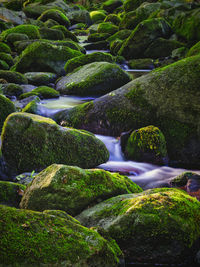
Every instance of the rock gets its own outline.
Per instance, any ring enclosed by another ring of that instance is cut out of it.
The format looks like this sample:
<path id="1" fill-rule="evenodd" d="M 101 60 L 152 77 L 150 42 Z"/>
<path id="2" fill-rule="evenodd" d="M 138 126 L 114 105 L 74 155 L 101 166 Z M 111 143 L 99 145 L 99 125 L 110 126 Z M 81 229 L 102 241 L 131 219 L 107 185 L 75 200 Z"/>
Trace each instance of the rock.
<path id="1" fill-rule="evenodd" d="M 62 25 L 56 25 L 50 28 L 53 29 L 62 31 L 66 39 L 70 39 L 75 42 L 78 42 L 78 40 L 75 34 L 74 34 L 68 30 Z"/>
<path id="2" fill-rule="evenodd" d="M 70 128 L 66 128 L 59 126 L 51 119 L 31 114 L 18 112 L 13 114 L 7 118 L 2 134 L 2 154 L 6 162 L 14 172 L 21 173 L 34 170 L 39 171 L 54 163 L 73 165 L 85 168 L 95 167 L 100 164 L 108 160 L 109 154 L 104 144 L 91 133 Z"/>
<path id="3" fill-rule="evenodd" d="M 145 191 L 139 194 L 131 194 L 123 195 L 111 198 L 95 206 L 84 211 L 76 217 L 85 227 L 103 227 L 117 242 L 127 258 L 135 262 L 145 263 L 147 262 L 159 264 L 177 264 L 189 260 L 195 255 L 197 248 L 194 247 L 195 242 L 200 238 L 200 202 L 183 191 L 178 189 L 162 188 L 157 188 Z"/>
<path id="4" fill-rule="evenodd" d="M 127 73 L 121 69 L 118 65 L 107 62 L 92 62 L 94 63 L 87 64 L 74 71 L 74 72 L 62 78 L 58 81 L 56 85 L 56 89 L 62 94 L 77 95 L 102 95 L 115 89 L 127 83 L 131 80 Z"/>
<path id="5" fill-rule="evenodd" d="M 100 23 L 97 29 L 97 32 L 100 33 L 107 33 L 111 35 L 115 34 L 119 29 L 118 26 L 117 26 L 110 22 L 104 22 Z"/>
<path id="6" fill-rule="evenodd" d="M 2 42 L 0 42 L 0 51 L 5 53 L 9 53 L 10 54 L 11 53 L 11 49 L 10 48 L 6 43 Z"/>
<path id="7" fill-rule="evenodd" d="M 200 54 L 200 41 L 198 42 L 193 46 L 190 48 L 186 55 L 187 56 L 192 56 Z"/>
<path id="8" fill-rule="evenodd" d="M 54 83 L 57 77 L 57 75 L 53 73 L 49 72 L 28 72 L 23 75 L 27 78 L 27 79 L 30 84 L 38 86 L 43 85 L 49 85 L 50 83 Z"/>
<path id="9" fill-rule="evenodd" d="M 69 73 L 73 71 L 77 68 L 85 65 L 91 63 L 96 62 L 100 62 L 105 61 L 103 62 L 108 62 L 112 63 L 113 61 L 113 59 L 111 55 L 107 53 L 99 52 L 94 52 L 94 53 L 83 55 L 73 58 L 67 61 L 64 68 L 66 73 Z"/>
<path id="10" fill-rule="evenodd" d="M 196 56 L 186 58 L 168 66 L 153 71 L 134 80 L 118 89 L 89 103 L 85 103 L 77 107 L 63 111 L 57 114 L 57 121 L 67 121 L 69 125 L 78 128 L 89 130 L 99 134 L 118 136 L 123 132 L 140 128 L 146 125 L 155 125 L 160 128 L 164 135 L 166 140 L 169 159 L 188 166 L 199 166 L 200 151 L 199 140 L 200 140 L 199 131 L 200 124 L 199 117 L 199 87 L 200 79 L 199 75 L 200 67 L 199 62 L 200 56 Z"/>
<path id="11" fill-rule="evenodd" d="M 126 30 L 121 30 L 112 35 L 108 38 L 107 37 L 107 41 L 111 42 L 115 40 L 124 40 L 128 38 L 130 36 L 131 32 L 132 31 L 128 30 L 124 29 Z"/>
<path id="12" fill-rule="evenodd" d="M 110 22 L 117 26 L 119 26 L 121 20 L 118 15 L 114 14 L 110 14 L 107 16 L 106 17 L 104 20 L 104 22 Z"/>
<path id="13" fill-rule="evenodd" d="M 153 60 L 150 58 L 145 58 L 141 59 L 133 59 L 129 61 L 128 62 L 128 66 L 132 69 L 154 69 L 154 67 Z"/>
<path id="14" fill-rule="evenodd" d="M 0 181 L 0 204 L 3 205 L 11 206 L 15 207 L 19 207 L 19 204 L 21 200 L 23 194 L 26 188 L 26 186 L 19 184 L 11 182 L 4 181 Z"/>
<path id="15" fill-rule="evenodd" d="M 0 14 L 2 14 L 1 17 L 2 20 L 4 21 L 13 23 L 15 25 L 20 25 L 24 23 L 24 13 L 22 12 L 16 12 L 4 7 L 0 7 Z"/>
<path id="16" fill-rule="evenodd" d="M 126 193 L 137 193 L 142 191 L 142 189 L 125 176 L 122 176 L 116 173 L 112 173 L 102 170 L 94 169 L 90 170 L 86 169 L 86 170 L 76 167 L 63 165 L 53 164 L 35 176 L 34 180 L 27 188 L 20 205 L 20 208 L 41 211 L 48 209 L 54 209 L 63 210 L 73 216 L 78 214 L 85 209 L 113 196 Z"/>
<path id="17" fill-rule="evenodd" d="M 107 33 L 94 33 L 89 35 L 87 40 L 89 41 L 87 42 L 97 42 L 106 40 L 106 39 L 111 35 Z"/>
<path id="18" fill-rule="evenodd" d="M 153 41 L 160 37 L 167 38 L 169 37 L 171 33 L 171 29 L 169 25 L 164 19 L 160 18 L 155 18 L 151 19 L 145 20 L 138 24 L 138 26 L 133 30 L 131 34 L 124 42 L 118 54 L 125 57 L 126 59 L 141 58 L 145 57 L 143 54 L 144 52 Z"/>
<path id="19" fill-rule="evenodd" d="M 22 94 L 21 94 L 19 98 L 22 99 L 27 98 L 25 97 L 33 96 L 33 95 L 37 96 L 41 99 L 55 98 L 59 97 L 59 92 L 52 88 L 47 86 L 40 86 L 36 88 L 29 92 Z"/>
<path id="20" fill-rule="evenodd" d="M 64 66 L 67 60 L 74 57 L 82 55 L 82 53 L 80 52 L 64 46 L 59 46 L 46 42 L 41 41 L 37 41 L 29 45 L 18 58 L 16 64 L 11 68 L 14 70 L 18 71 L 22 73 L 29 72 L 52 72 L 57 74 L 60 75 L 62 74 L 64 70 Z"/>
<path id="21" fill-rule="evenodd" d="M 172 178 L 170 181 L 170 185 L 180 187 L 185 186 L 187 184 L 188 180 L 194 177 L 194 179 L 197 177 L 199 177 L 199 175 L 195 173 L 191 172 L 187 171 L 189 172 L 184 172 L 181 174 L 177 176 Z"/>
<path id="22" fill-rule="evenodd" d="M 123 1 L 121 0 L 108 0 L 104 2 L 103 1 L 102 7 L 103 9 L 110 13 L 113 13 L 114 10 L 119 7 L 123 5 Z"/>
<path id="23" fill-rule="evenodd" d="M 25 34 L 27 35 L 29 39 L 40 39 L 40 36 L 38 27 L 33 25 L 23 24 L 25 25 L 20 25 L 13 28 L 8 29 L 2 32 L 0 36 L 2 40 L 5 40 L 7 38 L 8 34 L 14 33 L 18 33 Z"/>
<path id="24" fill-rule="evenodd" d="M 0 52 L 0 59 L 5 61 L 9 66 L 10 68 L 14 63 L 13 59 L 11 55 L 4 52 Z"/>
<path id="25" fill-rule="evenodd" d="M 22 112 L 25 112 L 38 115 L 42 115 L 40 113 L 40 111 L 38 107 L 38 103 L 40 102 L 40 98 L 34 95 L 36 98 L 30 101 L 22 110 Z M 25 99 L 32 97 L 30 96 L 26 98 Z"/>
<path id="26" fill-rule="evenodd" d="M 28 81 L 24 75 L 19 72 L 14 71 L 0 70 L 0 77 L 1 79 L 5 79 L 8 83 L 23 84 L 27 84 L 28 82 Z"/>
<path id="27" fill-rule="evenodd" d="M 1 132 L 3 125 L 3 124 L 5 120 L 9 114 L 15 112 L 16 110 L 14 105 L 13 102 L 4 96 L 0 94 L 0 132 Z"/>
<path id="28" fill-rule="evenodd" d="M 69 19 L 71 23 L 71 25 L 77 24 L 79 23 L 83 23 L 89 26 L 92 24 L 92 21 L 90 17 L 90 13 L 86 10 L 73 10 L 75 11 L 70 11 L 70 12 L 66 14 Z"/>
<path id="29" fill-rule="evenodd" d="M 51 9 L 44 11 L 38 19 L 39 20 L 43 21 L 43 22 L 49 19 L 52 19 L 56 21 L 61 25 L 66 26 L 64 27 L 69 28 L 70 24 L 70 22 L 67 16 L 61 11 L 57 9 Z"/>
<path id="30" fill-rule="evenodd" d="M 131 133 L 128 139 L 125 149 L 125 154 L 127 158 L 132 160 L 137 161 L 147 162 L 155 164 L 162 164 L 166 162 L 167 156 L 166 142 L 163 133 L 157 127 L 150 125 L 152 126 L 146 126 L 146 127 L 135 130 Z"/>
<path id="31" fill-rule="evenodd" d="M 3 91 L 4 95 L 8 96 L 9 97 L 16 96 L 17 98 L 23 93 L 23 89 L 19 84 L 9 83 L 7 85 L 6 83 L 4 87 L 3 85 Z"/>
<path id="32" fill-rule="evenodd" d="M 142 4 L 144 3 L 142 2 L 155 2 L 152 0 L 148 1 L 140 0 L 125 0 L 123 5 L 125 12 L 129 12 L 136 9 L 137 8 Z"/>
<path id="33" fill-rule="evenodd" d="M 5 61 L 0 59 L 0 70 L 9 70 L 9 66 Z"/>
<path id="34" fill-rule="evenodd" d="M 15 33 L 9 33 L 5 38 L 5 42 L 10 45 L 10 46 L 13 50 L 14 44 L 14 43 L 18 41 L 29 40 L 28 35 L 26 34 L 21 33 L 17 33 L 13 32 Z"/>
<path id="35" fill-rule="evenodd" d="M 61 40 L 65 39 L 65 37 L 63 33 L 63 32 L 58 30 L 45 27 L 41 27 L 39 31 L 42 39 L 53 40 Z"/>
<path id="36" fill-rule="evenodd" d="M 20 210 L 0 205 L 0 215 L 1 219 L 0 224 L 0 229 L 1 235 L 0 246 L 1 252 L 0 257 L 0 261 L 3 266 L 15 265 L 17 264 L 23 267 L 29 265 L 40 266 L 38 265 L 65 266 L 72 266 L 76 267 L 81 266 L 86 266 L 91 267 L 96 266 L 117 267 L 119 261 L 118 256 L 121 256 L 121 252 L 118 246 L 114 240 L 108 242 L 96 232 L 82 226 L 74 220 L 66 216 L 66 218 L 62 218 L 60 211 L 56 212 L 49 212 L 44 213 L 25 210 Z"/>
<path id="37" fill-rule="evenodd" d="M 90 13 L 90 17 L 93 23 L 95 23 L 101 21 L 102 21 L 106 18 L 106 14 L 105 13 L 101 11 L 95 10 L 96 11 L 91 11 Z"/>

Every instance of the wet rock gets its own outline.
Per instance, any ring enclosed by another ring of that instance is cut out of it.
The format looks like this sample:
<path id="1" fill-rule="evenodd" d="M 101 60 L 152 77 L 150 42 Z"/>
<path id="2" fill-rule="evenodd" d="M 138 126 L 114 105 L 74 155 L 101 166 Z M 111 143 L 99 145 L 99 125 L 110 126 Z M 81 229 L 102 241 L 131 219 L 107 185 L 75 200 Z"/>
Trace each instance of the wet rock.
<path id="1" fill-rule="evenodd" d="M 1 132 L 3 125 L 3 124 L 5 120 L 9 114 L 15 112 L 16 110 L 14 105 L 11 100 L 10 100 L 3 95 L 0 94 L 0 132 Z"/>

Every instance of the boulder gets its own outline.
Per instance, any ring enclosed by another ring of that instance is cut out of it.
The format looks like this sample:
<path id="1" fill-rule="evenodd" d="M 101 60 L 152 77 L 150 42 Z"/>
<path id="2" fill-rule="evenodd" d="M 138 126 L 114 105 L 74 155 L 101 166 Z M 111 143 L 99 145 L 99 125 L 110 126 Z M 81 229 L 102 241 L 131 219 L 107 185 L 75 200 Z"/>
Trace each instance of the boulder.
<path id="1" fill-rule="evenodd" d="M 83 104 L 68 110 L 64 110 L 57 114 L 57 121 L 67 121 L 71 126 L 92 131 L 99 134 L 118 136 L 125 131 L 138 129 L 147 125 L 154 125 L 160 128 L 166 139 L 168 154 L 170 159 L 178 163 L 189 165 L 199 166 L 200 150 L 200 138 L 199 133 L 200 125 L 199 116 L 200 112 L 199 105 L 199 88 L 200 78 L 199 74 L 200 68 L 200 56 L 192 56 L 162 68 L 157 69 L 132 81 L 120 88 L 91 102 Z"/>
<path id="2" fill-rule="evenodd" d="M 163 188 L 158 188 L 145 191 L 139 194 L 130 194 L 114 197 L 102 202 L 95 206 L 84 211 L 76 217 L 85 227 L 103 227 L 117 242 L 127 258 L 133 262 L 145 263 L 168 264 L 177 264 L 189 261 L 195 254 L 198 248 L 194 246 L 200 235 L 200 203 L 197 199 L 190 196 L 185 192 L 179 189 Z"/>
<path id="3" fill-rule="evenodd" d="M 66 14 L 69 19 L 71 23 L 71 25 L 77 24 L 79 23 L 83 23 L 89 26 L 92 24 L 92 19 L 91 21 L 90 13 L 86 10 L 78 9 L 80 10 L 73 10 L 68 13 L 66 13 Z"/>
<path id="4" fill-rule="evenodd" d="M 41 211 L 48 209 L 54 209 L 63 210 L 73 216 L 77 215 L 85 209 L 113 196 L 116 196 L 120 194 L 133 193 L 137 193 L 142 191 L 142 189 L 125 176 L 120 175 L 116 173 L 110 173 L 106 171 L 97 169 L 85 170 L 78 167 L 63 165 L 53 164 L 38 174 L 27 188 L 27 189 L 20 204 L 20 208 Z"/>
<path id="5" fill-rule="evenodd" d="M 3 205 L 11 206 L 15 207 L 19 207 L 19 204 L 21 200 L 23 194 L 26 188 L 26 186 L 24 185 L 11 182 L 5 181 L 0 181 L 0 204 Z"/>
<path id="6" fill-rule="evenodd" d="M 113 13 L 114 10 L 119 7 L 123 5 L 123 1 L 121 0 L 108 0 L 104 2 L 103 1 L 102 7 L 103 9 L 110 13 Z"/>
<path id="7" fill-rule="evenodd" d="M 14 71 L 0 70 L 0 79 L 4 79 L 5 80 L 9 83 L 24 84 L 28 84 L 28 80 L 27 79 L 24 75 L 19 72 Z"/>
<path id="8" fill-rule="evenodd" d="M 127 59 L 137 58 L 141 58 L 145 57 L 144 52 L 153 41 L 160 37 L 167 38 L 172 34 L 171 29 L 169 25 L 164 19 L 160 18 L 155 18 L 151 19 L 145 20 L 138 24 L 136 28 L 134 29 L 130 35 L 124 42 L 118 54 L 125 57 Z"/>
<path id="9" fill-rule="evenodd" d="M 108 242 L 96 232 L 80 225 L 79 222 L 68 215 L 64 215 L 62 211 L 37 212 L 25 210 L 21 210 L 1 205 L 0 208 L 0 218 L 1 216 L 0 227 L 1 236 L 0 243 L 0 247 L 1 251 L 0 258 L 1 265 L 6 266 L 19 265 L 23 267 L 30 266 L 38 266 L 42 265 L 57 266 L 72 266 L 76 267 L 81 266 L 94 266 L 117 267 L 119 262 L 118 256 L 121 256 L 121 252 L 118 246 L 114 240 Z"/>
<path id="10" fill-rule="evenodd" d="M 13 103 L 10 99 L 6 98 L 5 96 L 0 94 L 0 132 L 1 132 L 3 125 L 3 124 L 5 120 L 9 114 L 14 112 L 16 111 L 15 107 Z"/>
<path id="11" fill-rule="evenodd" d="M 192 56 L 200 54 L 200 41 L 198 42 L 190 48 L 186 55 L 187 56 Z"/>
<path id="12" fill-rule="evenodd" d="M 62 78 L 58 81 L 56 85 L 56 89 L 62 94 L 75 95 L 102 95 L 115 89 L 127 83 L 131 80 L 128 74 L 124 71 L 116 64 L 112 64 L 108 62 L 92 62 L 94 63 L 87 64 L 79 68 L 72 73 Z"/>
<path id="13" fill-rule="evenodd" d="M 4 31 L 0 34 L 0 38 L 3 40 L 5 40 L 7 38 L 8 34 L 15 33 L 25 34 L 27 35 L 29 39 L 40 39 L 40 36 L 38 27 L 33 25 L 23 24 L 25 25 L 19 25 L 15 27 L 8 29 Z"/>
<path id="14" fill-rule="evenodd" d="M 33 43 L 27 46 L 27 47 L 19 57 L 17 60 L 16 64 L 12 67 L 13 70 L 21 72 L 21 73 L 38 71 L 47 72 L 52 72 L 60 75 L 62 74 L 64 70 L 64 66 L 67 61 L 68 60 L 74 57 L 82 55 L 82 53 L 65 46 L 63 46 L 52 44 L 48 42 L 38 41 L 37 41 Z"/>
<path id="15" fill-rule="evenodd" d="M 62 31 L 50 28 L 45 27 L 41 27 L 39 30 L 41 38 L 43 39 L 52 40 L 61 40 L 65 39 L 65 37 Z"/>
<path id="16" fill-rule="evenodd" d="M 101 11 L 95 10 L 96 11 L 91 11 L 90 13 L 90 17 L 93 23 L 100 22 L 98 21 L 103 21 L 106 17 L 105 13 Z"/>
<path id="17" fill-rule="evenodd" d="M 61 11 L 57 9 L 50 9 L 45 11 L 44 11 L 38 19 L 39 20 L 43 21 L 43 22 L 49 19 L 52 19 L 56 21 L 61 25 L 64 25 L 67 29 L 70 25 L 70 22 L 67 16 Z"/>
<path id="18" fill-rule="evenodd" d="M 166 142 L 163 133 L 158 129 L 160 128 L 150 125 L 152 126 L 147 126 L 133 131 L 130 135 L 128 139 L 127 143 L 125 147 L 125 154 L 127 158 L 136 161 L 149 162 L 155 164 L 162 164 L 166 162 L 167 156 Z"/>
<path id="19" fill-rule="evenodd" d="M 12 23 L 15 25 L 20 25 L 24 23 L 24 15 L 26 15 L 22 12 L 16 12 L 7 8 L 3 7 L 0 7 L 0 14 L 2 14 L 1 16 L 1 20 Z"/>
<path id="20" fill-rule="evenodd" d="M 57 75 L 53 73 L 49 72 L 28 72 L 23 75 L 27 78 L 27 79 L 30 84 L 38 86 L 43 85 L 49 85 L 50 83 L 54 83 L 57 77 Z"/>
<path id="21" fill-rule="evenodd" d="M 66 128 L 59 126 L 51 119 L 27 113 L 17 112 L 19 113 L 14 113 L 9 116 L 6 121 L 2 133 L 2 154 L 6 162 L 14 172 L 21 173 L 34 170 L 38 171 L 54 163 L 73 165 L 88 168 L 94 167 L 108 160 L 109 154 L 104 144 L 91 133 L 70 128 Z"/>
<path id="22" fill-rule="evenodd" d="M 33 95 L 37 96 L 41 99 L 55 98 L 59 97 L 59 92 L 52 88 L 47 86 L 40 86 L 36 88 L 29 92 L 21 94 L 19 98 L 22 99 L 27 98 L 25 97 L 33 96 Z"/>
<path id="23" fill-rule="evenodd" d="M 114 24 L 110 22 L 103 22 L 101 23 L 100 23 L 97 29 L 97 32 L 100 33 L 107 33 L 111 35 L 115 34 L 119 29 L 118 26 L 117 26 Z"/>

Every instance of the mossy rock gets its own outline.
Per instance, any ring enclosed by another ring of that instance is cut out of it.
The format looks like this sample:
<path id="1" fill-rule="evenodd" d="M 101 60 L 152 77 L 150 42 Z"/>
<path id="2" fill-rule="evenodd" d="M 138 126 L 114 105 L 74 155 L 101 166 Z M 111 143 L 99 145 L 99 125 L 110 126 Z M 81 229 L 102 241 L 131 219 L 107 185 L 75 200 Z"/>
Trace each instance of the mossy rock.
<path id="1" fill-rule="evenodd" d="M 179 175 L 175 177 L 174 177 L 170 180 L 170 184 L 171 186 L 180 187 L 186 186 L 188 182 L 188 180 L 193 179 L 200 179 L 200 175 L 196 173 L 188 171 L 186 171 Z"/>
<path id="2" fill-rule="evenodd" d="M 104 20 L 104 22 L 110 22 L 117 26 L 119 26 L 121 20 L 118 15 L 114 14 L 110 14 L 107 16 L 106 17 Z"/>
<path id="3" fill-rule="evenodd" d="M 63 40 L 65 37 L 62 31 L 54 29 L 50 29 L 46 27 L 43 27 L 39 29 L 40 34 L 42 39 L 53 40 Z"/>
<path id="4" fill-rule="evenodd" d="M 37 19 L 37 18 L 42 15 L 41 14 L 49 9 L 51 9 L 53 8 L 47 5 L 44 5 L 40 3 L 36 3 L 38 2 L 34 3 L 30 3 L 30 4 L 25 6 L 24 8 L 23 6 L 23 11 L 29 19 L 30 18 Z"/>
<path id="5" fill-rule="evenodd" d="M 90 34 L 97 33 L 97 28 L 98 30 L 99 22 L 98 24 L 94 24 L 89 27 L 88 28 Z"/>
<path id="6" fill-rule="evenodd" d="M 119 0 L 108 0 L 104 2 L 103 1 L 102 7 L 101 5 L 102 9 L 103 9 L 110 13 L 113 13 L 114 10 L 123 5 L 123 1 Z"/>
<path id="7" fill-rule="evenodd" d="M 74 57 L 82 55 L 82 53 L 65 46 L 58 46 L 48 42 L 37 41 L 29 45 L 18 58 L 16 64 L 11 68 L 14 70 L 18 71 L 22 73 L 29 72 L 35 72 L 33 71 L 40 72 L 52 72 L 60 75 L 61 74 L 63 73 L 65 63 L 70 59 Z"/>
<path id="8" fill-rule="evenodd" d="M 90 14 L 91 19 L 93 22 L 94 23 L 101 21 L 103 21 L 106 17 L 105 13 L 101 11 L 95 10 L 96 11 L 91 11 Z"/>
<path id="9" fill-rule="evenodd" d="M 178 41 L 174 40 L 170 40 L 162 38 L 157 38 L 156 40 L 152 42 L 144 52 L 144 57 L 150 57 L 154 59 L 165 57 L 169 57 L 174 49 L 176 49 L 184 46 L 184 44 Z"/>
<path id="10" fill-rule="evenodd" d="M 12 71 L 0 70 L 0 77 L 1 79 L 5 79 L 8 83 L 25 84 L 29 83 L 28 82 L 24 75 L 18 72 L 14 71 Z"/>
<path id="11" fill-rule="evenodd" d="M 185 38 L 183 39 L 192 43 L 199 41 L 200 41 L 200 34 L 198 30 L 200 26 L 200 19 L 199 21 L 200 15 L 200 8 L 198 8 L 188 12 L 182 12 L 174 21 L 172 26 L 175 33 L 182 38 Z"/>
<path id="12" fill-rule="evenodd" d="M 0 204 L 3 205 L 11 206 L 15 207 L 19 207 L 19 204 L 21 200 L 23 192 L 25 191 L 26 187 L 26 186 L 19 184 L 11 182 L 4 181 L 0 181 Z"/>
<path id="13" fill-rule="evenodd" d="M 166 142 L 163 133 L 158 129 L 160 128 L 150 125 L 152 126 L 147 126 L 133 131 L 128 139 L 125 150 L 125 154 L 128 159 L 131 159 L 136 161 L 149 162 L 155 164 L 161 164 L 165 163 L 167 156 Z"/>
<path id="14" fill-rule="evenodd" d="M 5 61 L 9 66 L 10 68 L 14 63 L 13 59 L 11 55 L 4 52 L 0 52 L 0 59 Z"/>
<path id="15" fill-rule="evenodd" d="M 16 110 L 14 105 L 12 101 L 7 98 L 3 95 L 0 94 L 0 132 L 1 132 L 3 124 L 5 120 L 9 114 L 15 112 Z"/>
<path id="16" fill-rule="evenodd" d="M 132 31 L 128 30 L 124 29 L 126 30 L 121 30 L 117 32 L 108 38 L 107 39 L 108 42 L 111 42 L 118 39 L 120 40 L 124 40 L 128 38 L 130 36 L 131 32 Z"/>
<path id="17" fill-rule="evenodd" d="M 99 33 L 107 33 L 111 35 L 115 34 L 119 29 L 118 26 L 114 25 L 113 23 L 107 22 L 103 22 L 99 24 L 97 31 Z"/>
<path id="18" fill-rule="evenodd" d="M 133 59 L 128 61 L 128 66 L 132 69 L 150 69 L 154 68 L 153 60 L 150 58 L 145 58 L 143 59 Z"/>
<path id="19" fill-rule="evenodd" d="M 124 42 L 120 50 L 119 51 L 119 55 L 123 56 L 127 59 L 140 58 L 147 57 L 145 56 L 144 55 L 144 50 L 146 50 L 150 44 L 158 38 L 160 37 L 167 38 L 170 36 L 171 32 L 171 28 L 170 26 L 164 19 L 160 18 L 159 19 L 155 18 L 156 19 L 151 19 L 145 20 L 138 24 L 138 26 L 133 30 L 131 34 Z"/>
<path id="20" fill-rule="evenodd" d="M 21 210 L 1 205 L 0 208 L 0 215 L 1 219 L 0 224 L 1 237 L 0 244 L 1 253 L 0 257 L 1 265 L 4 266 L 19 265 L 23 267 L 28 266 L 38 266 L 43 265 L 50 266 L 72 266 L 76 267 L 81 266 L 94 266 L 117 267 L 119 262 L 118 256 L 121 256 L 121 252 L 118 246 L 114 240 L 108 242 L 95 231 L 82 226 L 74 220 L 67 217 L 62 219 L 61 212 L 43 212 L 45 213 L 25 210 Z"/>
<path id="21" fill-rule="evenodd" d="M 27 78 L 27 79 L 30 84 L 38 86 L 43 85 L 49 85 L 50 83 L 54 83 L 57 77 L 57 75 L 53 73 L 49 72 L 28 72 L 23 75 Z"/>
<path id="22" fill-rule="evenodd" d="M 74 34 L 68 30 L 62 25 L 56 25 L 52 27 L 51 28 L 53 29 L 62 31 L 66 39 L 70 39 L 75 42 L 78 42 L 78 40 L 75 34 Z"/>
<path id="23" fill-rule="evenodd" d="M 125 12 L 129 12 L 134 10 L 138 8 L 139 6 L 145 2 L 157 2 L 153 0 L 143 1 L 145 0 L 125 0 L 123 4 L 123 9 L 124 7 Z"/>
<path id="24" fill-rule="evenodd" d="M 67 13 L 67 17 L 68 17 L 71 23 L 71 25 L 80 24 L 78 23 L 83 23 L 87 25 L 88 26 L 90 26 L 92 24 L 92 20 L 91 20 L 89 11 L 85 10 L 82 10 L 78 9 L 80 10 L 69 11 L 71 12 Z"/>
<path id="25" fill-rule="evenodd" d="M 84 65 L 77 69 L 72 73 L 62 78 L 58 81 L 56 85 L 56 89 L 62 94 L 83 95 L 102 95 L 118 88 L 123 85 L 127 83 L 131 80 L 128 74 L 120 68 L 117 64 L 113 64 L 108 62 L 94 62 Z"/>
<path id="26" fill-rule="evenodd" d="M 101 61 L 108 62 L 113 62 L 113 59 L 111 55 L 107 53 L 99 52 L 95 52 L 90 54 L 84 55 L 82 55 L 78 57 L 73 58 L 67 61 L 64 68 L 66 73 L 69 73 L 73 71 L 77 68 L 90 63 L 97 62 L 103 62 Z"/>
<path id="27" fill-rule="evenodd" d="M 20 99 L 23 99 L 27 97 L 35 95 L 39 97 L 41 99 L 55 98 L 59 97 L 59 92 L 52 88 L 47 86 L 40 86 L 36 88 L 31 91 L 20 95 Z"/>
<path id="28" fill-rule="evenodd" d="M 184 46 L 185 47 L 181 47 L 173 50 L 171 54 L 171 56 L 172 58 L 177 60 L 178 58 L 178 60 L 182 59 L 186 57 L 189 51 L 189 50 L 188 48 Z"/>
<path id="29" fill-rule="evenodd" d="M 199 142 L 199 130 L 200 125 L 199 116 L 199 106 L 198 102 L 199 96 L 199 87 L 200 79 L 199 75 L 200 67 L 199 62 L 200 56 L 192 56 L 162 68 L 157 69 L 130 82 L 117 90 L 112 92 L 93 101 L 92 104 L 86 103 L 68 110 L 60 113 L 58 122 L 63 120 L 67 120 L 68 124 L 74 127 L 81 128 L 100 134 L 118 136 L 123 132 L 133 129 L 138 129 L 147 125 L 155 125 L 160 128 L 166 138 L 167 148 L 169 158 L 177 163 L 195 167 L 199 166 L 200 149 Z"/>
<path id="30" fill-rule="evenodd" d="M 4 31 L 0 34 L 0 37 L 3 41 L 4 40 L 7 38 L 8 34 L 14 33 L 18 33 L 25 34 L 27 35 L 29 39 L 40 39 L 40 36 L 38 27 L 33 25 L 23 24 L 25 25 L 20 25 L 16 26 L 13 28 L 8 29 Z"/>
<path id="31" fill-rule="evenodd" d="M 29 40 L 29 38 L 27 34 L 19 33 L 10 33 L 6 36 L 5 41 L 7 43 L 12 47 L 14 46 L 14 42 L 18 41 Z"/>
<path id="32" fill-rule="evenodd" d="M 35 170 L 36 171 L 40 170 L 54 163 L 73 165 L 85 168 L 90 168 L 95 167 L 109 159 L 109 153 L 104 144 L 91 133 L 70 128 L 64 128 L 58 125 L 51 119 L 31 114 L 18 112 L 13 114 L 7 118 L 2 131 L 2 154 L 5 160 L 12 170 L 18 173 Z"/>
<path id="33" fill-rule="evenodd" d="M 89 206 L 91 206 L 111 197 L 121 194 L 142 192 L 142 189 L 130 180 L 126 176 L 122 176 L 116 173 L 110 173 L 103 170 L 91 169 L 93 170 L 86 169 L 86 170 L 76 167 L 63 165 L 53 164 L 38 174 L 27 188 L 27 189 L 20 204 L 20 208 L 41 211 L 48 209 L 64 210 L 69 214 L 73 216 L 78 214 Z"/>
<path id="34" fill-rule="evenodd" d="M 200 54 L 200 41 L 198 42 L 193 46 L 190 48 L 186 55 L 187 57 L 196 55 Z"/>
<path id="35" fill-rule="evenodd" d="M 97 42 L 102 41 L 107 39 L 110 35 L 109 33 L 92 33 L 94 34 L 90 34 L 88 37 L 88 42 Z"/>
<path id="36" fill-rule="evenodd" d="M 198 200 L 190 196 L 182 190 L 166 188 L 158 188 L 145 191 L 139 194 L 130 194 L 114 197 L 84 211 L 76 217 L 84 226 L 91 227 L 103 227 L 117 242 L 127 258 L 132 261 L 143 263 L 147 262 L 164 264 L 176 264 L 184 262 L 184 260 L 188 260 L 188 256 L 195 255 L 196 250 L 193 246 L 200 236 L 200 204 Z"/>
<path id="37" fill-rule="evenodd" d="M 0 70 L 9 70 L 10 68 L 6 61 L 0 59 Z"/>
<path id="38" fill-rule="evenodd" d="M 4 2 L 4 6 L 8 9 L 10 9 L 16 11 L 21 11 L 21 10 L 23 6 L 23 1 L 17 0 L 12 0 Z"/>
<path id="39" fill-rule="evenodd" d="M 38 20 L 45 21 L 49 19 L 52 19 L 56 21 L 61 25 L 63 25 L 68 28 L 70 26 L 70 22 L 68 18 L 64 13 L 57 9 L 51 9 L 44 11 L 38 19 Z"/>
<path id="40" fill-rule="evenodd" d="M 10 54 L 11 53 L 11 49 L 10 48 L 6 43 L 2 42 L 0 42 L 0 51 L 5 53 L 9 53 Z"/>
<path id="41" fill-rule="evenodd" d="M 110 43 L 110 50 L 111 54 L 117 56 L 119 51 L 121 48 L 123 44 L 123 41 L 119 39 L 116 39 L 111 42 Z"/>
<path id="42" fill-rule="evenodd" d="M 51 27 L 60 25 L 58 22 L 52 19 L 50 19 L 46 20 L 44 23 L 43 21 L 44 25 L 43 26 L 47 28 L 51 28 Z M 38 22 L 43 22 L 39 20 L 38 20 Z"/>
<path id="43" fill-rule="evenodd" d="M 33 114 L 40 115 L 37 113 L 40 113 L 38 109 L 38 103 L 40 102 L 40 98 L 38 97 L 34 99 L 27 104 L 22 110 L 22 112 L 25 112 Z"/>
<path id="44" fill-rule="evenodd" d="M 9 83 L 4 86 L 3 87 L 3 91 L 4 95 L 9 96 L 9 97 L 16 96 L 18 98 L 23 92 L 23 88 L 18 84 L 13 83 Z"/>

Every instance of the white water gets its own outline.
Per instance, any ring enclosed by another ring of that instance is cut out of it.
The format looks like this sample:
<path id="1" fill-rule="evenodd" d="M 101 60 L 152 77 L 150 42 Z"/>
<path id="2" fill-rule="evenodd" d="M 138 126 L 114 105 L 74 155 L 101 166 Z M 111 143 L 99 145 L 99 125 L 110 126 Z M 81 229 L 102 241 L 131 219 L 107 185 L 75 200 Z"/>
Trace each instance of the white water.
<path id="1" fill-rule="evenodd" d="M 113 137 L 108 136 L 96 135 L 96 137 L 100 139 L 106 146 L 110 153 L 109 161 L 103 164 L 99 165 L 100 168 L 110 171 L 117 172 L 127 175 L 128 177 L 139 185 L 144 189 L 147 189 L 157 187 L 169 186 L 169 182 L 171 178 L 176 176 L 187 170 L 186 169 L 167 167 L 169 166 L 157 166 L 152 164 L 130 161 L 126 161 L 121 151 L 120 141 Z M 198 172 L 200 171 L 195 171 Z"/>

